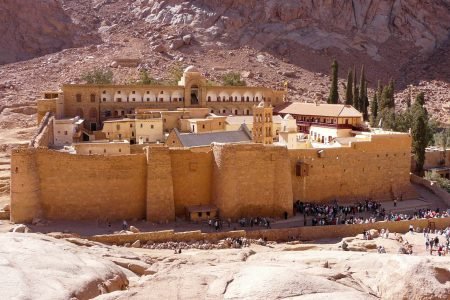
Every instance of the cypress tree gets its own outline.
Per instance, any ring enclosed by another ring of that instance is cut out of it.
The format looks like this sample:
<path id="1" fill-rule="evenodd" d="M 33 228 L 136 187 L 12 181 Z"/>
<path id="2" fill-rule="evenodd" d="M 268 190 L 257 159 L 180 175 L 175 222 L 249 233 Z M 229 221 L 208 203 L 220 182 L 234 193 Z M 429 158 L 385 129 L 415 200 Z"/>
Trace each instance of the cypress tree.
<path id="1" fill-rule="evenodd" d="M 365 107 L 365 98 L 366 86 L 365 88 L 366 83 L 364 70 L 364 66 L 363 64 L 361 68 L 360 81 L 359 91 L 358 104 L 358 108 L 357 108 L 360 112 L 364 113 Z"/>
<path id="2" fill-rule="evenodd" d="M 353 86 L 352 88 L 353 80 L 353 75 L 351 69 L 349 69 L 347 78 L 346 95 L 345 104 L 348 105 L 353 105 Z"/>
<path id="3" fill-rule="evenodd" d="M 384 110 L 386 108 L 390 108 L 390 95 L 389 86 L 384 86 L 382 91 L 380 100 L 379 101 L 379 108 L 380 112 Z"/>
<path id="4" fill-rule="evenodd" d="M 377 115 L 380 115 L 381 109 L 381 104 L 380 106 L 381 99 L 383 88 L 382 84 L 381 86 L 381 82 L 382 81 L 378 80 L 377 91 L 376 90 L 378 105 L 377 103 L 378 110 Z"/>
<path id="5" fill-rule="evenodd" d="M 423 92 L 416 96 L 416 100 L 412 109 L 412 124 L 411 133 L 413 140 L 413 151 L 415 155 L 416 167 L 416 172 L 422 176 L 423 171 L 423 167 L 425 159 L 425 150 L 430 140 L 431 135 L 430 135 L 428 123 L 428 116 L 426 111 L 423 106 L 425 102 L 424 96 Z"/>
<path id="6" fill-rule="evenodd" d="M 370 106 L 371 116 L 371 126 L 374 127 L 376 126 L 377 119 L 378 113 L 378 106 L 377 93 L 375 92 L 373 96 L 373 99 Z"/>
<path id="7" fill-rule="evenodd" d="M 339 102 L 338 85 L 338 64 L 336 60 L 333 60 L 333 62 L 331 66 L 332 70 L 332 78 L 330 92 L 328 100 L 329 105 L 330 104 L 336 104 Z"/>
<path id="8" fill-rule="evenodd" d="M 353 106 L 357 109 L 359 100 L 358 102 L 359 93 L 357 85 L 357 77 L 356 68 L 354 65 L 353 72 L 353 87 L 352 85 L 353 91 Z"/>
<path id="9" fill-rule="evenodd" d="M 407 108 L 411 108 L 411 87 L 409 87 L 407 96 L 406 101 Z"/>
<path id="10" fill-rule="evenodd" d="M 368 120 L 368 116 L 369 102 L 367 94 L 367 81 L 365 81 L 364 88 L 363 98 L 362 98 L 361 102 L 363 107 L 362 111 L 364 118 L 364 120 Z"/>
<path id="11" fill-rule="evenodd" d="M 392 78 L 389 82 L 388 89 L 389 92 L 388 97 L 388 104 L 390 108 L 394 108 L 395 109 L 394 89 L 394 81 Z"/>

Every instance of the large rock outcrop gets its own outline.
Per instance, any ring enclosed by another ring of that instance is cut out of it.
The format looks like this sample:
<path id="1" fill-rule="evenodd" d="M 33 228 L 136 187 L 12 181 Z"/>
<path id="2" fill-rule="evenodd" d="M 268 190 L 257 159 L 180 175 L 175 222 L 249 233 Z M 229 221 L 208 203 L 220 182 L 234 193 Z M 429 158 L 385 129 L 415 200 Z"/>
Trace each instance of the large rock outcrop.
<path id="1" fill-rule="evenodd" d="M 450 19 L 450 6 L 447 1 L 393 0 L 384 1 L 346 0 L 330 1 L 326 0 L 306 1 L 288 0 L 284 1 L 268 0 L 199 0 L 195 1 L 171 0 L 167 1 L 153 0 L 139 0 L 134 2 L 135 8 L 133 12 L 150 23 L 190 27 L 206 41 L 231 40 L 238 46 L 248 45 L 263 48 L 281 47 L 280 52 L 288 52 L 288 48 L 279 41 L 292 42 L 318 50 L 330 47 L 337 47 L 344 51 L 353 48 L 365 51 L 374 58 L 378 58 L 378 44 L 385 42 L 392 38 L 410 42 L 424 51 L 432 51 L 448 39 Z"/>
<path id="2" fill-rule="evenodd" d="M 62 9 L 60 1 L 54 0 L 35 0 L 31 1 L 23 0 L 4 0 L 0 2 L 0 21 L 3 25 L 0 28 L 1 43 L 0 44 L 0 64 L 8 63 L 32 58 L 50 53 L 56 52 L 66 48 L 74 47 L 86 44 L 96 40 L 96 33 L 92 34 L 83 29 L 81 25 L 75 24 L 69 15 Z"/>
<path id="3" fill-rule="evenodd" d="M 148 299 L 149 295 L 156 299 L 307 299 L 412 299 L 447 300 L 450 293 L 450 280 L 449 259 L 445 257 L 425 257 L 404 255 L 357 252 L 303 250 L 293 251 L 273 251 L 260 248 L 253 251 L 248 249 L 236 250 L 221 250 L 209 251 L 187 250 L 176 256 L 152 252 L 152 257 L 157 262 L 152 265 L 154 275 L 141 277 L 139 284 L 131 287 L 129 291 L 118 292 L 98 297 L 99 300 Z"/>
<path id="4" fill-rule="evenodd" d="M 90 299 L 102 294 L 124 289 L 128 286 L 128 280 L 122 269 L 112 262 L 102 258 L 100 254 L 93 254 L 93 252 L 65 241 L 43 235 L 20 233 L 8 233 L 0 235 L 0 291 L 0 299 L 70 299 L 74 297 L 78 299 Z"/>

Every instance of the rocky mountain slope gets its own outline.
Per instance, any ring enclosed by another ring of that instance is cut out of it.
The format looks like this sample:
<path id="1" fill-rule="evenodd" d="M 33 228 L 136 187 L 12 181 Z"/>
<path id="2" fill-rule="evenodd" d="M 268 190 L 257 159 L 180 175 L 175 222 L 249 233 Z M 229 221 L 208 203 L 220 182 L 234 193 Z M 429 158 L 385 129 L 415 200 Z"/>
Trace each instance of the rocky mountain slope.
<path id="1" fill-rule="evenodd" d="M 81 82 L 82 74 L 96 67 L 111 67 L 117 57 L 138 57 L 141 61 L 139 68 L 112 68 L 116 82 L 128 82 L 138 78 L 140 68 L 147 68 L 154 78 L 163 79 L 169 76 L 167 71 L 173 65 L 197 65 L 210 80 L 220 81 L 222 74 L 230 71 L 245 72 L 248 85 L 280 86 L 286 81 L 290 82 L 289 98 L 296 101 L 325 101 L 328 94 L 330 63 L 334 57 L 340 62 L 340 92 L 343 97 L 347 69 L 364 64 L 370 88 L 374 88 L 379 78 L 385 83 L 391 77 L 396 80 L 398 106 L 403 108 L 410 84 L 413 97 L 418 91 L 426 91 L 428 109 L 438 121 L 450 124 L 450 5 L 448 1 L 390 0 L 383 1 L 343 0 L 285 1 L 263 0 L 195 0 L 191 1 L 171 0 L 77 0 L 33 1 L 33 5 L 26 6 L 24 1 L 7 0 L 0 3 L 0 19 L 12 26 L 2 27 L 5 43 L 0 43 L 1 63 L 36 58 L 0 66 L 0 105 L 32 105 L 43 90 L 58 88 L 63 82 Z M 28 117 L 16 113 L 13 117 L 0 115 L 0 128 L 18 127 L 11 121 L 17 119 L 25 126 L 33 126 Z M 182 36 L 189 36 L 189 43 L 182 42 Z"/>
<path id="2" fill-rule="evenodd" d="M 27 59 L 59 51 L 66 48 L 83 46 L 85 44 L 92 43 L 100 41 L 96 32 L 87 30 L 82 24 L 79 24 L 68 15 L 58 1 L 35 0 L 31 2 L 24 0 L 5 0 L 0 3 L 0 20 L 3 25 L 0 28 L 0 35 L 2 39 L 0 46 L 0 64 L 8 63 Z"/>

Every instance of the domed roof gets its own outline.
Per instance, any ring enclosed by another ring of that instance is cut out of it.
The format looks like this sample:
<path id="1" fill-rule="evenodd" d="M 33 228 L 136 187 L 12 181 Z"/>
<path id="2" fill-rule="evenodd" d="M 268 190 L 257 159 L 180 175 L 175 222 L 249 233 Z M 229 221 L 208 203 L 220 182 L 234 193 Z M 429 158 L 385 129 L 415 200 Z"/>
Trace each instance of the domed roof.
<path id="1" fill-rule="evenodd" d="M 194 66 L 188 66 L 184 71 L 184 73 L 197 72 L 201 72 Z"/>
<path id="2" fill-rule="evenodd" d="M 261 108 L 265 107 L 265 102 L 263 101 L 261 101 L 258 105 L 257 107 Z"/>

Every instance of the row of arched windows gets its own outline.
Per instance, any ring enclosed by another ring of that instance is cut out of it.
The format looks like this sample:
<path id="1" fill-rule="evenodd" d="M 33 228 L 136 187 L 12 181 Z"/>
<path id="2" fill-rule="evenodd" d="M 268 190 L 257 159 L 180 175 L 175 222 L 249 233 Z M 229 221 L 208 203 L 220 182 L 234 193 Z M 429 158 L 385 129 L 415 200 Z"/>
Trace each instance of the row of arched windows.
<path id="1" fill-rule="evenodd" d="M 237 97 L 239 96 L 221 96 L 213 97 L 215 96 L 208 96 L 207 98 L 207 102 L 214 102 L 212 101 L 221 102 L 258 102 L 261 100 L 259 99 L 265 100 L 265 97 L 259 98 L 261 97 L 256 96 L 256 97 L 243 96 Z"/>

